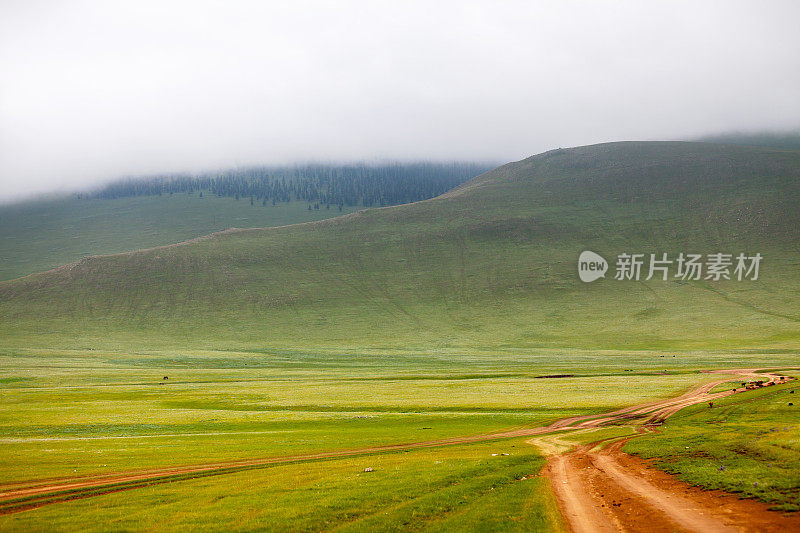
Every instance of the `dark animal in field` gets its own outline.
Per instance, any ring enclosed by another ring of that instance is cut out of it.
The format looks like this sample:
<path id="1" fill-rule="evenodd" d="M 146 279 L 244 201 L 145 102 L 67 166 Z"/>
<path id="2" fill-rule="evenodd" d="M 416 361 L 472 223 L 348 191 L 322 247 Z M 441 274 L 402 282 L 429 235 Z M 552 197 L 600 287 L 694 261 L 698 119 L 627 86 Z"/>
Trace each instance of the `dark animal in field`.
<path id="1" fill-rule="evenodd" d="M 169 379 L 168 376 L 164 376 L 163 379 L 163 380 L 167 380 Z"/>
<path id="2" fill-rule="evenodd" d="M 711 401 L 709 403 L 708 401 L 709 408 L 713 408 L 713 403 L 715 402 Z"/>

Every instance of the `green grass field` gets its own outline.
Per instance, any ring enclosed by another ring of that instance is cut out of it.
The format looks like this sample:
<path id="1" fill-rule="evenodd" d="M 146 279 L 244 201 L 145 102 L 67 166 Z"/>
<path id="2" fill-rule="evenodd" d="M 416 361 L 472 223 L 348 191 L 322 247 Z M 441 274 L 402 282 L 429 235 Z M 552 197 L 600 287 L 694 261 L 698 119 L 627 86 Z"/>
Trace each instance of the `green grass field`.
<path id="1" fill-rule="evenodd" d="M 230 228 L 248 228 L 287 225 L 328 218 L 351 212 L 355 209 L 345 206 L 341 212 L 336 208 L 309 211 L 305 202 L 280 203 L 273 206 L 250 205 L 249 199 L 236 200 L 206 193 L 202 198 L 196 193 L 109 199 L 80 199 L 73 197 L 63 197 L 0 205 L 0 280 L 6 280 L 51 269 L 80 259 L 87 256 L 125 252 L 176 243 Z"/>
<path id="2" fill-rule="evenodd" d="M 627 452 L 653 459 L 658 467 L 675 474 L 685 481 L 711 489 L 719 489 L 739 494 L 743 497 L 754 497 L 771 503 L 776 510 L 800 511 L 800 402 L 796 401 L 800 389 L 795 381 L 788 384 L 752 391 L 717 401 L 711 410 L 703 404 L 686 408 L 669 420 L 659 433 L 633 439 L 624 448 Z"/>
<path id="3" fill-rule="evenodd" d="M 481 444 L 288 465 L 160 485 L 89 499 L 53 505 L 30 512 L 0 516 L 0 527 L 5 531 L 144 530 L 153 531 L 207 528 L 216 530 L 305 531 L 335 529 L 345 531 L 392 531 L 396 529 L 438 531 L 470 530 L 477 531 L 563 531 L 554 500 L 546 487 L 547 481 L 537 475 L 543 464 L 535 449 L 521 441 L 510 441 L 502 444 Z M 510 455 L 492 457 L 500 449 Z M 363 472 L 368 465 L 373 472 Z"/>
<path id="4" fill-rule="evenodd" d="M 593 358 L 595 372 L 585 372 L 581 358 L 565 354 L 470 357 L 324 355 L 317 358 L 302 354 L 161 354 L 157 357 L 87 353 L 19 355 L 12 352 L 0 358 L 0 389 L 4 398 L 0 410 L 0 441 L 5 459 L 0 466 L 0 479 L 7 481 L 91 474 L 155 467 L 357 448 L 378 444 L 404 443 L 483 433 L 515 427 L 542 425 L 567 416 L 596 413 L 675 394 L 714 376 L 698 373 L 698 361 L 692 361 L 683 368 L 674 364 L 666 376 L 652 371 L 661 360 L 656 356 L 611 355 Z M 572 363 L 575 378 L 537 379 L 538 375 L 561 372 Z"/>
<path id="5" fill-rule="evenodd" d="M 715 377 L 698 370 L 727 363 L 729 356 L 702 354 L 665 358 L 656 353 L 604 353 L 564 351 L 488 356 L 273 353 L 175 353 L 141 354 L 78 352 L 8 351 L 0 359 L 0 450 L 0 478 L 4 484 L 31 479 L 65 478 L 142 469 L 356 448 L 382 444 L 415 442 L 544 424 L 566 416 L 596 413 L 653 399 L 669 397 Z M 325 529 L 335 523 L 354 530 L 425 529 L 559 530 L 560 526 L 546 481 L 537 476 L 544 461 L 536 447 L 516 438 L 511 440 L 290 464 L 168 483 L 52 505 L 0 517 L 2 530 L 146 529 L 157 530 L 204 526 L 223 529 L 236 522 L 241 529 Z M 753 363 L 795 360 L 792 354 L 751 355 Z M 536 378 L 559 373 L 574 373 L 570 378 Z"/>

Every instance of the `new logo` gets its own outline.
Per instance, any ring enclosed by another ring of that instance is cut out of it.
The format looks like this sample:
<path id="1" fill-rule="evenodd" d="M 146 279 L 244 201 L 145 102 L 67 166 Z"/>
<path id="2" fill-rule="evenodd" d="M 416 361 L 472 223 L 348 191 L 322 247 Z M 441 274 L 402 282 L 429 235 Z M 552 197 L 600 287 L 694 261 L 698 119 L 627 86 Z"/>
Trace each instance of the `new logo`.
<path id="1" fill-rule="evenodd" d="M 608 263 L 603 257 L 591 251 L 582 251 L 579 257 L 578 266 L 578 273 L 581 281 L 589 283 L 604 276 L 608 269 Z"/>

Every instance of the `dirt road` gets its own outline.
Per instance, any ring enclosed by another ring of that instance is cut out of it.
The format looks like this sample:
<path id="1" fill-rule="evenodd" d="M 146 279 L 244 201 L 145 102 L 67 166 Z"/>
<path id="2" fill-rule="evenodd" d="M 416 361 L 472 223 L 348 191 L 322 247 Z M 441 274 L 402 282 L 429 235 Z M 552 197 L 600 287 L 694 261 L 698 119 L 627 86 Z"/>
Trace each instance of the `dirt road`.
<path id="1" fill-rule="evenodd" d="M 628 438 L 623 438 L 607 446 L 596 443 L 580 447 L 573 451 L 552 456 L 544 472 L 550 481 L 559 502 L 563 517 L 574 533 L 587 533 L 621 531 L 646 531 L 650 533 L 681 531 L 710 533 L 721 532 L 779 532 L 800 531 L 800 517 L 769 511 L 767 505 L 753 500 L 742 500 L 735 496 L 717 491 L 706 491 L 690 486 L 663 472 L 651 468 L 643 461 L 620 451 Z M 678 410 L 691 399 L 706 401 L 719 395 L 695 395 L 698 390 L 684 396 L 684 401 L 662 407 L 648 414 L 651 421 L 661 421 Z M 639 432 L 647 432 L 647 426 L 639 426 Z M 748 378 L 757 377 L 750 372 Z"/>
<path id="2" fill-rule="evenodd" d="M 683 407 L 733 394 L 731 390 L 713 394 L 707 393 L 717 384 L 729 381 L 731 374 L 775 382 L 779 377 L 769 374 L 760 374 L 751 369 L 715 371 L 728 376 L 701 386 L 675 398 L 630 407 L 599 415 L 564 418 L 544 427 L 517 429 L 501 432 L 413 443 L 377 446 L 357 449 L 194 465 L 64 479 L 31 480 L 23 482 L 0 484 L 0 514 L 17 512 L 56 502 L 88 497 L 155 484 L 211 475 L 217 475 L 284 463 L 337 458 L 386 452 L 443 446 L 518 437 L 542 435 L 585 428 L 592 428 L 627 420 L 648 423 L 657 423 Z M 563 461 L 559 460 L 550 472 L 574 481 L 568 484 L 573 495 L 562 502 L 566 509 L 584 509 L 575 513 L 581 517 L 590 512 L 585 489 L 575 480 L 578 476 L 568 456 Z M 576 531 L 594 531 L 595 529 L 581 529 L 576 527 Z M 578 501 L 567 506 L 564 501 Z"/>
<path id="3" fill-rule="evenodd" d="M 753 500 L 742 500 L 735 496 L 718 491 L 706 491 L 690 486 L 663 472 L 650 468 L 642 460 L 619 451 L 624 443 L 620 441 L 602 450 L 594 450 L 587 446 L 566 454 L 553 457 L 545 470 L 560 504 L 563 516 L 574 533 L 621 531 L 645 531 L 655 533 L 679 531 L 702 532 L 781 532 L 800 531 L 800 517 L 769 511 L 767 505 Z"/>

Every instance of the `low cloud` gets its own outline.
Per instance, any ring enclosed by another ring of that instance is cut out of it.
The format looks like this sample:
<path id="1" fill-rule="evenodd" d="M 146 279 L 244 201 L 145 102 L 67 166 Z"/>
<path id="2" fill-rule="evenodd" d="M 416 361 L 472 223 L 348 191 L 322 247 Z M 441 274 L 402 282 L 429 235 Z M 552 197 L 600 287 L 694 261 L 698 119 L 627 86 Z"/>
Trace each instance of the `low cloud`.
<path id="1" fill-rule="evenodd" d="M 800 70 L 798 66 L 800 4 L 793 2 L 488 2 L 195 2 L 17 2 L 3 2 L 0 14 L 0 198 L 86 185 L 120 175 L 314 160 L 435 159 L 515 160 L 549 148 L 614 140 L 689 137 L 720 131 L 782 129 L 800 126 Z"/>

